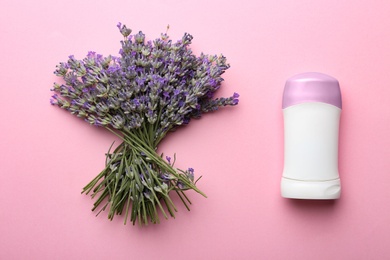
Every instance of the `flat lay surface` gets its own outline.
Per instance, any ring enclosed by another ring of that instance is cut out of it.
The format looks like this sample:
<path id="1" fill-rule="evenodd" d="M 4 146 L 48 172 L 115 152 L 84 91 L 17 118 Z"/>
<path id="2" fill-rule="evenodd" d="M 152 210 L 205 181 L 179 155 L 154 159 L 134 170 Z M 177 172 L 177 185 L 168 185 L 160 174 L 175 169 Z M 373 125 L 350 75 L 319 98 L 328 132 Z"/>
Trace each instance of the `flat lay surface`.
<path id="1" fill-rule="evenodd" d="M 388 242 L 390 238 L 390 107 L 390 3 L 386 1 L 249 1 L 245 2 L 213 1 L 97 1 L 77 1 L 55 2 L 39 0 L 31 2 L 22 1 L 0 2 L 0 91 L 1 152 L 0 161 L 0 259 L 320 259 L 385 259 L 390 257 Z M 191 211 L 187 211 L 178 198 L 174 198 L 178 208 L 175 219 L 162 220 L 160 224 L 143 227 L 123 224 L 124 216 L 116 216 L 112 222 L 107 219 L 107 212 L 102 212 L 97 218 L 91 210 L 94 200 L 81 193 L 82 188 L 103 169 L 106 152 L 114 140 L 117 145 L 121 140 L 104 129 L 93 126 L 50 104 L 52 84 L 59 80 L 53 73 L 57 64 L 72 55 L 81 60 L 90 51 L 108 55 L 118 55 L 122 38 L 116 26 L 120 21 L 136 32 L 142 30 L 151 41 L 169 28 L 168 34 L 173 41 L 180 39 L 186 31 L 194 36 L 191 46 L 194 53 L 224 54 L 231 66 L 223 76 L 225 80 L 217 96 L 230 96 L 235 92 L 240 94 L 240 104 L 209 113 L 168 135 L 158 147 L 158 151 L 173 157 L 176 153 L 176 166 L 180 168 L 194 167 L 196 177 L 203 175 L 197 185 L 209 198 L 205 198 L 191 191 L 187 193 L 192 202 Z M 293 75 L 311 71 L 325 73 L 339 80 L 343 104 L 340 126 L 339 167 L 342 189 L 340 199 L 335 201 L 312 201 L 283 199 L 280 195 L 280 182 L 283 169 L 283 128 L 282 97 L 285 81 Z"/>

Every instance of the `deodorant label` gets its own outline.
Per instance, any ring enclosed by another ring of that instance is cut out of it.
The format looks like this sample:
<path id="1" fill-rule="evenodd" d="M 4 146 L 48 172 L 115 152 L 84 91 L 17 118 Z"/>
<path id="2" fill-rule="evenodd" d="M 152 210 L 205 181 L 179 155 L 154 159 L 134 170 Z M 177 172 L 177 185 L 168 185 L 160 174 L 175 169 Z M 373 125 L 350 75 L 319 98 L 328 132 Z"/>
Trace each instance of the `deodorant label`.
<path id="1" fill-rule="evenodd" d="M 285 128 L 284 135 L 285 148 L 284 159 L 284 171 L 283 176 L 287 178 L 308 181 L 322 181 L 331 180 L 339 178 L 338 167 L 338 135 L 340 112 L 342 111 L 337 107 L 325 103 L 315 102 L 297 104 L 284 109 L 284 124 Z"/>

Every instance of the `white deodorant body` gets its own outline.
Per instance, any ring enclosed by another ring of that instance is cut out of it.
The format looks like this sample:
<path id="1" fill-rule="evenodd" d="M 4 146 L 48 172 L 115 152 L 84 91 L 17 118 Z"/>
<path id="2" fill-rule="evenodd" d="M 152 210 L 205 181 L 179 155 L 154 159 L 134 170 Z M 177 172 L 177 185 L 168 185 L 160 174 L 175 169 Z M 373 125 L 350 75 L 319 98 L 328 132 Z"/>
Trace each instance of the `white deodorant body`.
<path id="1" fill-rule="evenodd" d="M 340 183 L 338 167 L 338 155 L 339 127 L 341 108 L 341 95 L 339 85 L 337 80 L 329 76 L 318 73 L 305 73 L 294 76 L 287 81 L 284 92 L 283 101 L 284 131 L 284 165 L 283 176 L 281 182 L 281 195 L 286 198 L 307 199 L 338 199 L 340 196 Z"/>

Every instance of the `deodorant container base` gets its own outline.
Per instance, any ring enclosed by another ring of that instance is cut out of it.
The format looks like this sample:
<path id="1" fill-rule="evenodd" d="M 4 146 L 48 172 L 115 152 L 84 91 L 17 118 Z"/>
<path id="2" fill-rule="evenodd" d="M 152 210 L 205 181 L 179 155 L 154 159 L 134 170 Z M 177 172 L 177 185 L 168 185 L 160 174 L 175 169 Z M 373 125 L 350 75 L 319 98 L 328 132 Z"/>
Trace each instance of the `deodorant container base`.
<path id="1" fill-rule="evenodd" d="M 284 165 L 283 174 L 281 182 L 281 195 L 286 198 L 305 199 L 339 199 L 341 189 L 338 168 L 338 148 L 339 126 L 340 116 L 342 105 L 340 89 L 338 81 L 333 77 L 320 73 L 311 72 L 296 75 L 287 80 L 284 90 L 282 107 L 284 120 Z"/>

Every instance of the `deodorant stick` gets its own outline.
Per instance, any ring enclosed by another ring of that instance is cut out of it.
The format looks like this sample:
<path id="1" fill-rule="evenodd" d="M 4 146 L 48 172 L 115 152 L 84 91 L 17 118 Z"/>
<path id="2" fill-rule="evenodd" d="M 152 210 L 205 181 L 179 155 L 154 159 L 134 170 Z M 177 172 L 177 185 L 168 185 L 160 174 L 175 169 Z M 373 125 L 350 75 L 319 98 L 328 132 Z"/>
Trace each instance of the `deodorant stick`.
<path id="1" fill-rule="evenodd" d="M 338 81 L 333 77 L 320 73 L 311 72 L 296 75 L 288 79 L 285 85 L 282 104 L 284 121 L 284 165 L 283 174 L 281 182 L 281 195 L 286 198 L 305 199 L 339 199 L 341 190 L 338 167 L 338 151 L 339 125 L 342 103 L 340 89 Z"/>

